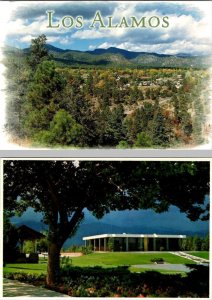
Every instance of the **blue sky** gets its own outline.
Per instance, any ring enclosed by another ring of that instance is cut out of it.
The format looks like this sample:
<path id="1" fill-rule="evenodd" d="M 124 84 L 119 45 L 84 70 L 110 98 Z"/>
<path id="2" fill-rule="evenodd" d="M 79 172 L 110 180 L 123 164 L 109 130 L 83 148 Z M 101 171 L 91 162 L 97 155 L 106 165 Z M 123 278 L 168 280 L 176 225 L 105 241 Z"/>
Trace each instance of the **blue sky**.
<path id="1" fill-rule="evenodd" d="M 8 10 L 11 12 L 7 26 L 5 43 L 15 47 L 28 47 L 32 38 L 36 38 L 40 34 L 46 34 L 49 43 L 53 45 L 64 49 L 85 50 L 92 50 L 96 48 L 107 48 L 113 46 L 132 51 L 142 51 L 163 53 L 170 54 L 180 53 L 201 54 L 207 54 L 211 52 L 211 18 L 212 20 L 211 2 L 197 1 L 199 2 L 171 2 L 167 1 L 159 2 L 155 1 L 141 2 L 91 2 L 87 1 L 63 2 L 18 2 L 9 2 Z M 118 24 L 123 16 L 130 20 L 130 16 L 134 16 L 138 19 L 145 16 L 147 19 L 152 16 L 157 16 L 161 19 L 164 15 L 169 17 L 169 28 L 163 28 L 159 26 L 156 28 L 117 28 L 113 29 L 89 28 L 93 18 L 97 10 L 99 10 L 106 25 L 107 24 L 108 16 L 112 16 L 114 24 Z M 84 22 L 84 27 L 79 29 L 71 28 L 47 28 L 48 21 L 46 10 L 54 10 L 54 23 L 60 22 L 62 17 L 68 15 L 74 18 L 77 16 L 83 16 Z"/>

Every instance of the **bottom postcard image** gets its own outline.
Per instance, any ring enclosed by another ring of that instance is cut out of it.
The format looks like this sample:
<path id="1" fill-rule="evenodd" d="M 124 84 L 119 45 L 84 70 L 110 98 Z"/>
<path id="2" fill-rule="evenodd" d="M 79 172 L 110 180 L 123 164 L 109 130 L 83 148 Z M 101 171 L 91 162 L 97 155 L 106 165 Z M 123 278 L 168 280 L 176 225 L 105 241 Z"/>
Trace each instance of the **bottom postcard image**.
<path id="1" fill-rule="evenodd" d="M 36 159 L 8 159 L 2 161 L 3 171 L 3 297 L 134 297 L 209 298 L 209 226 L 210 160 L 161 160 L 155 159 L 143 160 L 63 159 Z"/>

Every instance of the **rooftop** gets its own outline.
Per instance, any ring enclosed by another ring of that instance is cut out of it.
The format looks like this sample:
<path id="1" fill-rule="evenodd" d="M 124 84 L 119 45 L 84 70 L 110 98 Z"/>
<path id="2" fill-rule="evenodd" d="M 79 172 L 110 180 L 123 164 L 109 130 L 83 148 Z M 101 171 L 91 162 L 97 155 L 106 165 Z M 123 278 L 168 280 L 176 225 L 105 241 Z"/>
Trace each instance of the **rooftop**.
<path id="1" fill-rule="evenodd" d="M 121 238 L 125 237 L 132 238 L 142 238 L 146 237 L 151 238 L 186 238 L 186 235 L 179 235 L 161 234 L 128 234 L 124 233 L 122 234 L 103 234 L 91 236 L 83 237 L 83 240 L 88 240 L 102 238 L 118 237 L 118 238 L 122 237 Z"/>

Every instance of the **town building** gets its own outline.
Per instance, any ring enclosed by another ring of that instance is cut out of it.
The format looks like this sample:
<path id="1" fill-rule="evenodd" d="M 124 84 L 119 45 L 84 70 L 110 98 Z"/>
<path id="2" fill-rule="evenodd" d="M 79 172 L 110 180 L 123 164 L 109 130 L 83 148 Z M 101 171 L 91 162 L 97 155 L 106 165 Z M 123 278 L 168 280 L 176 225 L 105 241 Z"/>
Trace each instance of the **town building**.
<path id="1" fill-rule="evenodd" d="M 184 235 L 172 235 L 166 234 L 168 235 L 160 234 L 128 234 L 122 233 L 124 234 L 104 234 L 92 236 L 82 237 L 85 242 L 85 246 L 90 246 L 93 251 L 126 251 L 124 252 L 133 251 L 178 251 L 180 248 L 180 242 L 187 237 Z"/>

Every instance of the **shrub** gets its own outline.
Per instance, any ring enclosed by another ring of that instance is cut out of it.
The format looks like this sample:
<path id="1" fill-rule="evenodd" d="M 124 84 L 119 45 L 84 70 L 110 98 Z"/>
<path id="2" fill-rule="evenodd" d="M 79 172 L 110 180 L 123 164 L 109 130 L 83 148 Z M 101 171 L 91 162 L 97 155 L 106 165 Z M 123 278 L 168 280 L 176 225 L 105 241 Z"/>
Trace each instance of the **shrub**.
<path id="1" fill-rule="evenodd" d="M 114 251 L 114 239 L 113 238 L 109 238 L 108 241 L 107 247 L 109 251 Z"/>
<path id="2" fill-rule="evenodd" d="M 72 263 L 72 259 L 70 257 L 66 256 L 60 258 L 60 262 L 61 268 L 67 267 L 71 267 Z"/>
<path id="3" fill-rule="evenodd" d="M 61 279 L 58 284 L 50 288 L 73 297 L 184 297 L 193 297 L 197 298 L 201 297 L 208 298 L 209 294 L 209 267 L 193 265 L 194 270 L 183 277 L 179 274 L 175 274 L 171 275 L 167 274 L 162 274 L 156 271 L 147 271 L 143 273 L 132 273 L 129 271 L 127 266 L 123 267 L 111 268 L 104 269 L 101 267 L 87 267 L 83 268 L 70 266 L 67 266 L 61 269 Z M 9 274 L 5 274 L 5 278 L 14 279 L 36 285 L 36 284 L 43 285 L 45 284 L 45 275 L 41 274 L 11 273 Z"/>
<path id="4" fill-rule="evenodd" d="M 130 148 L 129 143 L 128 145 L 127 141 L 121 140 L 117 146 L 115 147 L 118 149 L 123 149 Z"/>
<path id="5" fill-rule="evenodd" d="M 37 274 L 27 273 L 17 272 L 15 273 L 8 273 L 4 274 L 4 277 L 8 279 L 21 281 L 22 282 L 33 283 L 33 284 L 39 281 L 40 283 L 41 281 L 43 285 L 45 282 L 46 275 L 44 274 Z"/>
<path id="6" fill-rule="evenodd" d="M 152 140 L 148 134 L 144 132 L 140 132 L 142 133 L 138 133 L 136 139 L 135 144 L 134 142 L 134 147 L 152 147 Z"/>
<path id="7" fill-rule="evenodd" d="M 74 252 L 81 251 L 81 247 L 80 247 L 76 245 L 73 245 L 67 249 L 67 252 Z"/>
<path id="8" fill-rule="evenodd" d="M 92 252 L 92 246 L 85 246 L 87 247 L 82 246 L 81 248 L 81 252 L 85 255 L 93 253 Z"/>
<path id="9" fill-rule="evenodd" d="M 152 260 L 151 258 L 151 262 L 158 263 L 164 263 L 164 259 L 162 258 L 153 258 Z"/>

